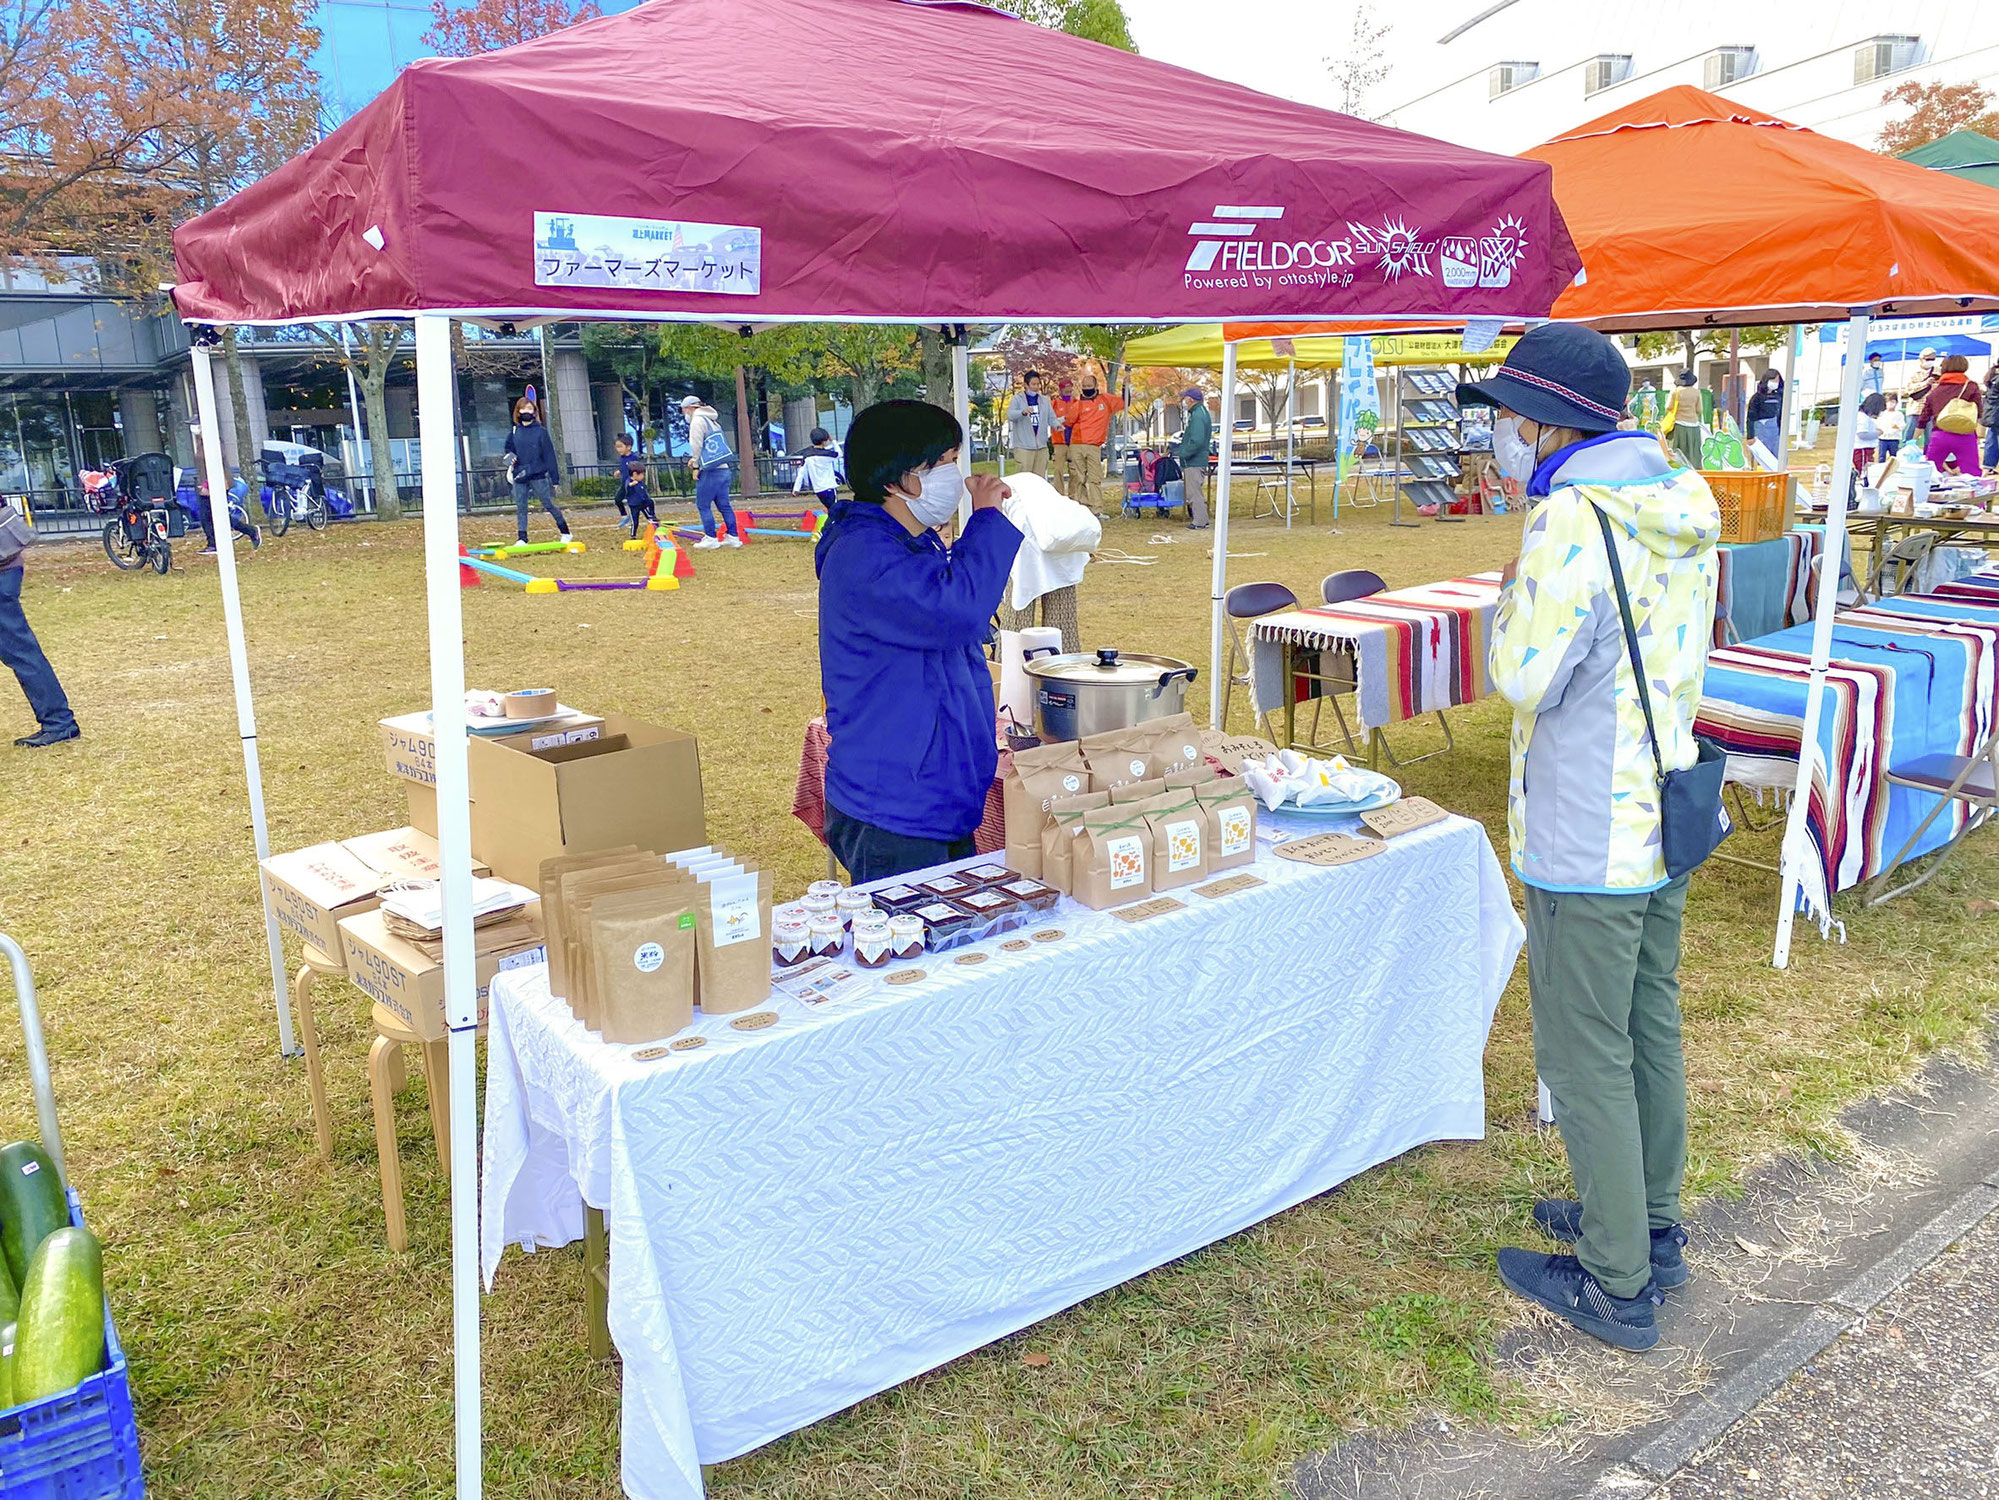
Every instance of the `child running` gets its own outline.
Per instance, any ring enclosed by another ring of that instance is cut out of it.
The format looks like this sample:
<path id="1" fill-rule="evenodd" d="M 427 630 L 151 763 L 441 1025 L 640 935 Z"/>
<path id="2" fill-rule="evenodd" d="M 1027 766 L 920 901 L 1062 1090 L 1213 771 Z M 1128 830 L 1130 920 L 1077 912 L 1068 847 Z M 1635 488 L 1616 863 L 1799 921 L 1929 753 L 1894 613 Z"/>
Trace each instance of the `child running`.
<path id="1" fill-rule="evenodd" d="M 821 505 L 830 510 L 837 498 L 837 487 L 842 479 L 840 454 L 832 445 L 830 433 L 822 427 L 814 427 L 809 434 L 811 446 L 797 456 L 798 464 L 793 493 L 813 492 Z"/>
<path id="2" fill-rule="evenodd" d="M 657 524 L 655 508 L 644 481 L 644 464 L 634 456 L 634 444 L 629 436 L 621 435 L 613 440 L 618 456 L 619 500 L 631 523 L 631 534 L 635 539 L 640 535 L 641 519 Z"/>

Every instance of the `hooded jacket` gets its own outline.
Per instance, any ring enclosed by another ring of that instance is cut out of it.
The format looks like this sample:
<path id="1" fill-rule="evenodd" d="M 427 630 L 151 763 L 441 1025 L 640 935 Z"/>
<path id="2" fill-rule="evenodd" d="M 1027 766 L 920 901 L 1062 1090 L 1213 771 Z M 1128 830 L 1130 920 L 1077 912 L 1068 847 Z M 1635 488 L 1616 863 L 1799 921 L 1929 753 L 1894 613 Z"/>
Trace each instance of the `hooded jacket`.
<path id="1" fill-rule="evenodd" d="M 698 462 L 710 432 L 721 430 L 718 411 L 712 406 L 705 404 L 689 410 L 689 453 Z M 700 472 L 711 472 L 731 467 L 735 461 L 733 455 L 727 459 L 700 465 Z"/>
<path id="2" fill-rule="evenodd" d="M 1058 416 L 1070 428 L 1069 443 L 1082 447 L 1101 447 L 1108 439 L 1112 417 L 1126 408 L 1122 397 L 1099 390 L 1095 396 L 1080 396 L 1074 399 L 1057 403 Z"/>
<path id="3" fill-rule="evenodd" d="M 545 479 L 553 484 L 560 483 L 560 470 L 556 452 L 549 430 L 543 422 L 537 421 L 524 425 L 517 422 L 509 433 L 504 445 L 504 452 L 514 458 L 514 480 L 522 483 Z"/>
<path id="4" fill-rule="evenodd" d="M 1016 392 L 1010 397 L 1005 416 L 1008 444 L 1011 448 L 1032 450 L 1049 447 L 1054 427 L 1061 421 L 1055 410 L 1055 403 L 1046 392 L 1035 392 L 1038 401 L 1030 406 L 1027 392 Z"/>
<path id="5" fill-rule="evenodd" d="M 1508 828 L 1515 873 L 1527 884 L 1549 890 L 1636 895 L 1667 884 L 1660 843 L 1657 779 L 1595 506 L 1609 516 L 1630 600 L 1666 770 L 1684 769 L 1698 757 L 1693 727 L 1714 619 L 1719 506 L 1697 471 L 1670 468 L 1656 437 L 1642 432 L 1616 432 L 1562 449 L 1540 465 L 1527 488 L 1530 503 L 1516 579 L 1501 591 L 1488 657 L 1492 684 L 1513 706 Z"/>
<path id="6" fill-rule="evenodd" d="M 877 502 L 837 501 L 816 547 L 822 687 L 831 739 L 824 790 L 829 804 L 851 818 L 903 836 L 948 842 L 969 837 L 981 823 L 997 761 L 992 678 L 982 649 L 1021 541 L 1021 532 L 996 508 L 974 510 L 955 545 L 947 548 L 932 529 L 913 536 Z"/>

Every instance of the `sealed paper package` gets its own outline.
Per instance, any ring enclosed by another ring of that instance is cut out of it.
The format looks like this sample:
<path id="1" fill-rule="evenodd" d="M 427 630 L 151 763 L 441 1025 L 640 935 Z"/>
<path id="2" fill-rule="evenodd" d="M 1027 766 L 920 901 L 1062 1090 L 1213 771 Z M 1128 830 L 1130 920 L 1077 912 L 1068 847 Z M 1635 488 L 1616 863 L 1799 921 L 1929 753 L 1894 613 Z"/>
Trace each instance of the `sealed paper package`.
<path id="1" fill-rule="evenodd" d="M 1108 807 L 1082 814 L 1082 835 L 1075 840 L 1069 894 L 1081 903 L 1100 910 L 1142 899 L 1151 894 L 1151 831 L 1144 816 L 1131 807 Z"/>
<path id="2" fill-rule="evenodd" d="M 567 996 L 572 1011 L 588 1030 L 601 1030 L 602 1018 L 588 965 L 590 925 L 596 898 L 618 892 L 665 887 L 686 880 L 684 873 L 669 870 L 654 859 L 646 859 L 635 865 L 605 867 L 564 873 L 559 882 L 560 897 L 565 907 L 565 927 L 562 942 L 569 992 Z"/>
<path id="3" fill-rule="evenodd" d="M 693 1021 L 696 974 L 696 903 L 698 885 L 681 880 L 671 885 L 605 894 L 592 902 L 589 969 L 605 1042 L 628 1044 L 662 1040 L 688 1027 Z"/>
<path id="4" fill-rule="evenodd" d="M 1052 801 L 1042 836 L 1038 865 L 1042 882 L 1064 893 L 1070 890 L 1073 851 L 1084 813 L 1111 806 L 1111 794 L 1107 792 L 1091 792 Z"/>
<path id="5" fill-rule="evenodd" d="M 1204 762 L 1188 769 L 1169 773 L 1162 779 L 1168 790 L 1203 786 L 1218 779 L 1221 773 L 1212 765 Z"/>
<path id="6" fill-rule="evenodd" d="M 1146 801 L 1168 789 L 1164 778 L 1150 778 L 1141 781 L 1131 782 L 1112 788 L 1109 793 L 1111 805 L 1135 804 Z"/>
<path id="7" fill-rule="evenodd" d="M 1112 790 L 1154 777 L 1152 766 L 1153 735 L 1150 726 L 1122 728 L 1087 737 L 1080 742 L 1092 773 L 1092 786 L 1099 790 Z"/>
<path id="8" fill-rule="evenodd" d="M 1148 722 L 1144 727 L 1152 736 L 1150 761 L 1153 776 L 1168 776 L 1204 765 L 1205 761 L 1199 735 L 1190 714 L 1183 712 L 1163 719 Z"/>
<path id="9" fill-rule="evenodd" d="M 771 930 L 772 878 L 770 872 L 747 867 L 716 873 L 699 881 L 694 904 L 697 939 L 697 1000 L 704 1015 L 729 1014 L 754 1008 L 769 998 L 771 991 Z"/>
<path id="10" fill-rule="evenodd" d="M 1151 832 L 1151 872 L 1154 891 L 1162 891 L 1200 883 L 1209 874 L 1207 816 L 1192 788 L 1162 794 L 1141 806 Z"/>
<path id="11" fill-rule="evenodd" d="M 542 862 L 539 872 L 543 919 L 549 953 L 549 984 L 551 994 L 559 998 L 568 997 L 567 967 L 561 955 L 566 926 L 566 916 L 561 899 L 560 882 L 562 876 L 572 871 L 632 862 L 642 856 L 636 844 L 578 855 L 552 857 Z"/>
<path id="12" fill-rule="evenodd" d="M 1012 752 L 1002 784 L 1006 835 L 1005 864 L 1024 875 L 1040 876 L 1042 834 L 1050 801 L 1094 790 L 1090 768 L 1078 742 L 1068 741 L 1046 744 Z"/>
<path id="13" fill-rule="evenodd" d="M 1207 816 L 1209 869 L 1211 873 L 1252 863 L 1255 858 L 1256 800 L 1239 778 L 1220 778 L 1192 789 Z"/>

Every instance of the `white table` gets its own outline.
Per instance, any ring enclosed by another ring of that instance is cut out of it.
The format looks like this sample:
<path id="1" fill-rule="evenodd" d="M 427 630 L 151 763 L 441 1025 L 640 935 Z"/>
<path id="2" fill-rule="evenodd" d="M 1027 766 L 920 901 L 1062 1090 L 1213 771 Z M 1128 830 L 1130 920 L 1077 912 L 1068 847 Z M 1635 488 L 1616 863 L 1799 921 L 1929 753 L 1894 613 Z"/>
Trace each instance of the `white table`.
<path id="1" fill-rule="evenodd" d="M 1483 827 L 1458 818 L 1396 839 L 1379 857 L 1328 870 L 1263 856 L 1253 868 L 1268 884 L 1133 924 L 1067 902 L 1030 930 L 1063 929 L 1062 940 L 962 964 L 950 954 L 913 961 L 927 977 L 817 1009 L 779 998 L 777 1025 L 746 1034 L 721 1017 L 696 1021 L 707 1046 L 647 1063 L 588 1034 L 547 991 L 543 967 L 500 976 L 492 988 L 484 1150 L 483 1265 L 490 1285 L 506 1245 L 563 1245 L 583 1236 L 583 1202 L 606 1212 L 610 1239 L 609 1328 L 624 1361 L 623 1480 L 639 1500 L 689 1500 L 701 1493 L 700 1465 L 733 1457 L 1289 1207 L 1426 1141 L 1483 1137 L 1482 1050 L 1524 934 Z"/>

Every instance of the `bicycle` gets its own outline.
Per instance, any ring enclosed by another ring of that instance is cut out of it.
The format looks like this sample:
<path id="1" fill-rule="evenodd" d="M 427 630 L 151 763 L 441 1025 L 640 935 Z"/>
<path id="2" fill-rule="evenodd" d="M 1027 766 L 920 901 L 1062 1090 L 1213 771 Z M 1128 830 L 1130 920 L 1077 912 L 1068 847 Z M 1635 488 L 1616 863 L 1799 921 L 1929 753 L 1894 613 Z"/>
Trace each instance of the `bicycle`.
<path id="1" fill-rule="evenodd" d="M 284 536 L 295 521 L 301 521 L 313 532 L 325 531 L 329 523 L 330 513 L 323 487 L 309 483 L 283 483 L 274 481 L 270 486 L 271 499 L 266 507 L 272 530 L 276 536 Z"/>
<path id="2" fill-rule="evenodd" d="M 163 502 L 135 500 L 126 495 L 120 480 L 119 465 L 115 465 L 104 471 L 82 471 L 78 476 L 84 487 L 86 508 L 95 513 L 110 515 L 102 530 L 103 547 L 109 560 L 121 571 L 140 570 L 150 565 L 161 576 L 171 569 L 172 557 L 168 533 L 169 518 Z"/>

